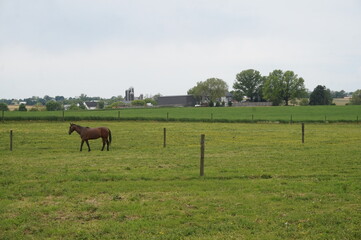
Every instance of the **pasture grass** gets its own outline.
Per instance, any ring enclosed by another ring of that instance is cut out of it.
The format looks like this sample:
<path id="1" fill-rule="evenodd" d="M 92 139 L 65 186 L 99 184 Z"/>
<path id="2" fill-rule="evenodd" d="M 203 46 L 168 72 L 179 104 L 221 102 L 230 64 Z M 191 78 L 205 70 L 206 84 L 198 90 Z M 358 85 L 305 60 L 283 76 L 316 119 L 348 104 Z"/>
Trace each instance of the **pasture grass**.
<path id="1" fill-rule="evenodd" d="M 28 112 L 10 111 L 12 112 L 4 112 L 4 121 L 19 120 L 31 120 L 70 121 L 90 120 L 103 121 L 116 121 L 120 120 L 124 121 L 133 120 L 173 121 L 189 122 L 191 121 L 216 122 L 243 122 L 247 123 L 252 122 L 320 122 L 356 122 L 361 121 L 361 106 L 353 105 L 348 106 L 302 106 L 256 107 L 204 107 L 197 108 L 193 107 L 181 108 L 128 108 L 116 110 L 69 111 L 50 111 Z"/>
<path id="2" fill-rule="evenodd" d="M 305 144 L 301 143 L 301 124 L 187 123 L 165 122 L 79 122 L 78 124 L 92 127 L 107 126 L 112 130 L 113 140 L 110 152 L 101 152 L 101 140 L 90 141 L 92 152 L 79 152 L 80 138 L 76 133 L 68 135 L 69 123 L 57 122 L 17 122 L 0 123 L 0 239 L 361 239 L 361 159 L 360 124 L 306 124 Z M 206 134 L 205 177 L 199 177 L 200 134 Z M 14 137 L 13 152 L 9 152 L 9 132 L 12 128 Z M 163 149 L 163 128 L 167 128 L 167 147 Z"/>

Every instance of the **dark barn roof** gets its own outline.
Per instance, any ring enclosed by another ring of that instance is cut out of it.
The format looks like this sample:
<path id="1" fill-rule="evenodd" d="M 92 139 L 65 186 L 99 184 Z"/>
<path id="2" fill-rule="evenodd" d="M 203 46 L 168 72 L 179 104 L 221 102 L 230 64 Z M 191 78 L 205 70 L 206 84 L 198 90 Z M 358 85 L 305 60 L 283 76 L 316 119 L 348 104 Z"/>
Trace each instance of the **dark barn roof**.
<path id="1" fill-rule="evenodd" d="M 97 107 L 97 102 L 84 102 L 86 109 L 96 109 Z"/>
<path id="2" fill-rule="evenodd" d="M 88 107 L 97 107 L 97 102 L 84 102 L 86 103 Z"/>

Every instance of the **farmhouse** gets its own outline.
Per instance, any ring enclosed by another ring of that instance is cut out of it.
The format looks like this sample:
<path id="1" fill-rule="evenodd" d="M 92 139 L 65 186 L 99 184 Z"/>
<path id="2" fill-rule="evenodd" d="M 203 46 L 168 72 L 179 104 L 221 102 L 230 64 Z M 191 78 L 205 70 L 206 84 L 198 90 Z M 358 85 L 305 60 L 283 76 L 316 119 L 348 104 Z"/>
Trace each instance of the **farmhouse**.
<path id="1" fill-rule="evenodd" d="M 196 105 L 196 101 L 193 95 L 181 95 L 177 96 L 160 96 L 158 99 L 158 106 L 172 106 L 181 107 L 194 106 Z"/>

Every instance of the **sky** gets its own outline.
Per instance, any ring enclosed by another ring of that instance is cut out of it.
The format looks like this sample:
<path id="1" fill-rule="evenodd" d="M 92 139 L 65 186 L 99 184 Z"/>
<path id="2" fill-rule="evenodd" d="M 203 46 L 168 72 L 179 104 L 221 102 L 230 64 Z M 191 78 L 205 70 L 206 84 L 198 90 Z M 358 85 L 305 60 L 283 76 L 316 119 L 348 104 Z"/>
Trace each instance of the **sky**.
<path id="1" fill-rule="evenodd" d="M 42 97 L 46 95 L 53 96 L 75 97 L 83 94 L 105 98 L 122 95 L 130 87 L 134 87 L 135 95 L 151 96 L 159 93 L 163 95 L 184 95 L 199 82 L 215 77 L 224 80 L 232 91 L 236 74 L 246 69 L 255 69 L 265 76 L 277 69 L 293 71 L 305 80 L 305 87 L 312 91 L 317 85 L 323 85 L 334 91 L 344 90 L 350 92 L 361 88 L 361 0 L 153 0 L 0 0 L 0 99 L 20 99 L 36 96 Z"/>

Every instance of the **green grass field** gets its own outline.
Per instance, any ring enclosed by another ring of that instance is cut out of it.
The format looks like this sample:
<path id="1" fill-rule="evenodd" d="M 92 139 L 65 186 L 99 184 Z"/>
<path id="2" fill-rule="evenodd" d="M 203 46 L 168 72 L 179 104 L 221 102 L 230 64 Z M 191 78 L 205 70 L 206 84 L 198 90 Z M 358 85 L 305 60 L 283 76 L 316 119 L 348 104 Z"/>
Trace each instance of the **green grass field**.
<path id="1" fill-rule="evenodd" d="M 137 121 L 108 122 L 90 121 L 77 123 L 91 127 L 106 126 L 112 130 L 113 140 L 110 152 L 101 152 L 101 140 L 90 141 L 92 152 L 79 152 L 80 138 L 76 133 L 68 135 L 69 123 L 57 122 L 5 121 L 0 127 L 0 239 L 361 239 L 361 124 L 305 124 L 305 143 L 301 144 L 301 124 L 194 123 Z M 199 177 L 200 134 L 206 134 L 205 159 L 205 177 Z M 9 130 L 13 129 L 13 152 L 9 151 Z M 167 146 L 163 148 L 163 128 L 167 128 Z"/>
<path id="2" fill-rule="evenodd" d="M 164 121 L 168 119 L 170 121 L 204 121 L 227 122 L 277 121 L 282 122 L 315 122 L 355 122 L 361 119 L 361 106 L 307 106 L 303 107 L 283 106 L 277 107 L 235 107 L 191 108 L 133 108 L 117 110 L 87 111 L 64 111 L 50 112 L 46 111 L 36 112 L 17 112 L 19 111 L 4 112 L 4 121 L 15 120 L 54 120 L 58 121 L 95 120 L 150 120 Z"/>

